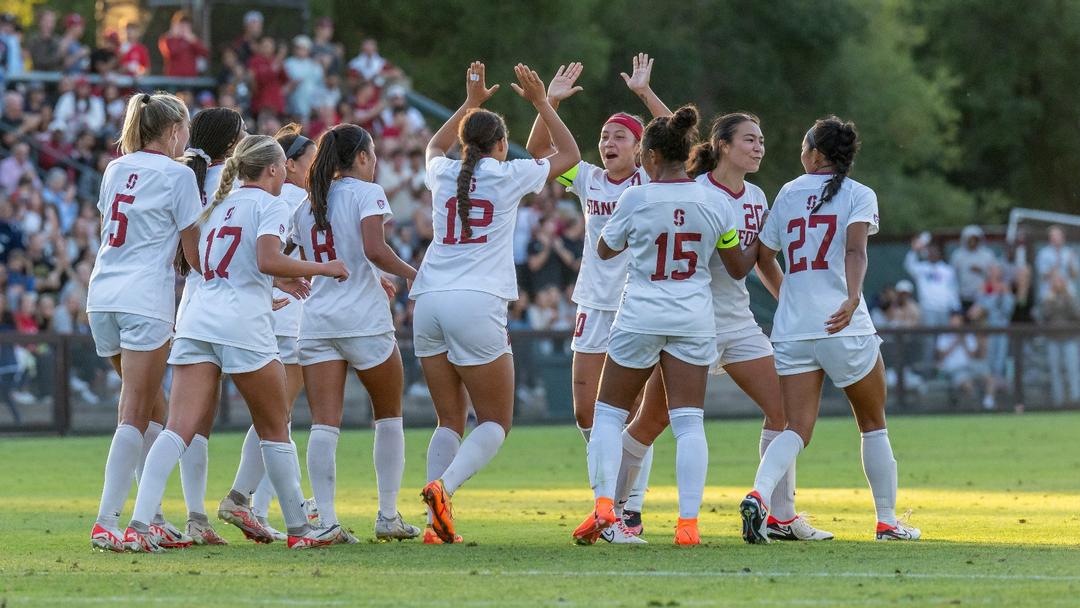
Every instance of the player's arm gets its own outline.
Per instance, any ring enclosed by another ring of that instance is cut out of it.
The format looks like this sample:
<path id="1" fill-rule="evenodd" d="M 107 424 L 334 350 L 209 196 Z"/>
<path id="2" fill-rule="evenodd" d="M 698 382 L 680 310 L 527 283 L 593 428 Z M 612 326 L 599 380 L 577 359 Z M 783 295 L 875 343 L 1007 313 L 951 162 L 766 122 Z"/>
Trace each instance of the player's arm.
<path id="1" fill-rule="evenodd" d="M 369 215 L 361 220 L 361 232 L 364 244 L 364 254 L 380 271 L 402 277 L 410 281 L 414 280 L 416 276 L 416 269 L 401 259 L 385 241 L 384 216 L 380 215 Z"/>
<path id="2" fill-rule="evenodd" d="M 548 181 L 557 178 L 577 164 L 581 158 L 577 143 L 568 129 L 548 100 L 545 85 L 536 72 L 523 64 L 518 64 L 514 69 L 518 82 L 511 85 L 518 94 L 532 103 L 550 134 L 553 145 L 557 152 L 547 158 L 549 165 Z"/>
<path id="3" fill-rule="evenodd" d="M 597 250 L 598 256 L 603 260 L 608 260 L 613 258 L 624 251 L 625 251 L 626 247 L 617 250 L 610 247 L 602 236 L 598 239 Z"/>
<path id="4" fill-rule="evenodd" d="M 654 59 L 645 53 L 640 53 L 633 58 L 633 67 L 632 74 L 620 73 L 629 89 L 640 98 L 654 117 L 670 117 L 673 113 L 652 89 L 650 85 L 651 75 Z"/>
<path id="5" fill-rule="evenodd" d="M 476 61 L 471 64 L 466 73 L 466 82 L 467 98 L 462 105 L 431 138 L 426 149 L 426 162 L 438 156 L 445 156 L 447 151 L 455 144 L 459 124 L 470 110 L 481 107 L 500 87 L 497 83 L 490 88 L 486 88 L 485 71 L 485 66 L 482 62 Z"/>
<path id="6" fill-rule="evenodd" d="M 180 239 L 183 256 L 190 268 L 201 274 L 202 272 L 199 256 L 199 251 L 200 229 L 198 224 L 194 224 L 180 232 Z"/>
<path id="7" fill-rule="evenodd" d="M 557 111 L 561 101 L 582 90 L 581 86 L 573 86 L 583 70 L 583 66 L 579 61 L 565 66 L 561 66 L 549 84 L 547 94 L 549 104 Z M 545 123 L 539 115 L 535 120 L 526 145 L 526 150 L 535 158 L 546 158 L 557 152 Z"/>
<path id="8" fill-rule="evenodd" d="M 848 291 L 848 298 L 832 316 L 826 321 L 826 331 L 830 334 L 835 334 L 848 326 L 854 312 L 860 303 L 863 285 L 867 268 L 867 243 L 869 232 L 869 224 L 865 222 L 857 222 L 847 226 L 847 242 L 845 254 L 845 275 Z"/>
<path id="9" fill-rule="evenodd" d="M 777 260 L 777 251 L 773 250 L 768 247 L 759 244 L 758 257 L 756 268 L 758 276 L 768 291 L 778 300 L 780 290 L 783 280 L 783 272 Z"/>
<path id="10" fill-rule="evenodd" d="M 257 241 L 257 263 L 260 272 L 276 277 L 285 278 L 298 278 L 316 275 L 331 277 L 343 282 L 348 278 L 349 272 L 343 263 L 339 260 L 333 260 L 323 263 L 305 261 L 292 258 L 283 254 L 281 250 L 281 242 L 278 236 L 270 234 L 262 234 Z"/>
<path id="11" fill-rule="evenodd" d="M 719 254 L 727 272 L 736 280 L 744 278 L 758 262 L 759 240 L 755 240 L 750 246 L 744 248 L 740 246 L 738 231 L 733 228 L 722 235 L 716 245 Z"/>

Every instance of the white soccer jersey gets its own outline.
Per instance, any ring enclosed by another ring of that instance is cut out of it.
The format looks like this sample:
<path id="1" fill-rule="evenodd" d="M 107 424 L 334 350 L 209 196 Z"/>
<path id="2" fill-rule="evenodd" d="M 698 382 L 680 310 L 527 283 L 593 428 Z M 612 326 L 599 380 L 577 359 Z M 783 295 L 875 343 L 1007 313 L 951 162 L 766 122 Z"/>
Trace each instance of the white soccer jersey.
<path id="1" fill-rule="evenodd" d="M 846 240 L 847 226 L 864 221 L 869 224 L 869 234 L 878 233 L 879 221 L 876 194 L 869 188 L 849 178 L 844 180 L 838 193 L 811 215 L 810 211 L 818 202 L 829 175 L 805 174 L 786 184 L 779 192 L 759 238 L 764 246 L 783 252 L 786 260 L 785 277 L 781 288 L 771 336 L 773 342 L 813 339 L 829 337 L 824 327 L 828 319 L 848 297 L 845 269 Z M 847 328 L 832 336 L 856 336 L 874 334 L 876 330 L 868 312 L 866 302 L 862 299 Z"/>
<path id="2" fill-rule="evenodd" d="M 208 166 L 204 182 L 201 203 L 203 209 L 214 197 L 219 185 L 224 167 L 223 163 Z M 202 274 L 191 269 L 185 277 L 185 281 L 177 311 L 177 319 L 181 316 L 189 301 L 192 293 L 203 280 Z"/>
<path id="3" fill-rule="evenodd" d="M 272 235 L 284 242 L 288 221 L 288 206 L 278 198 L 259 188 L 243 187 L 234 191 L 215 208 L 207 220 L 201 225 L 200 250 L 204 281 L 193 290 L 188 304 L 177 322 L 176 337 L 190 338 L 265 353 L 277 353 L 277 341 L 273 331 L 271 309 L 272 277 L 259 271 L 257 257 L 257 239 L 264 235 Z"/>
<path id="4" fill-rule="evenodd" d="M 286 306 L 273 312 L 274 330 L 275 335 L 287 337 L 297 337 L 302 313 L 303 302 L 294 298 L 275 288 L 272 293 L 274 298 L 288 298 L 292 301 Z M 294 220 L 297 210 L 302 207 L 307 208 L 308 195 L 307 191 L 291 182 L 287 182 L 283 185 L 280 198 L 288 206 L 290 221 Z M 299 251 L 295 249 L 290 255 L 294 258 L 299 259 Z M 294 230 L 291 224 L 287 228 L 287 234 L 291 234 Z M 297 244 L 296 239 L 292 241 Z"/>
<path id="5" fill-rule="evenodd" d="M 712 312 L 710 258 L 724 235 L 733 247 L 736 243 L 734 212 L 713 193 L 693 180 L 659 182 L 628 188 L 620 197 L 615 211 L 602 231 L 603 241 L 614 250 L 629 248 L 618 255 L 629 256 L 628 277 L 622 301 L 613 325 L 625 331 L 661 336 L 710 337 L 717 335 Z"/>
<path id="6" fill-rule="evenodd" d="M 613 311 L 617 310 L 626 281 L 628 256 L 617 256 L 609 260 L 601 260 L 596 253 L 596 245 L 604 226 L 612 214 L 622 193 L 630 186 L 647 184 L 649 180 L 647 173 L 641 168 L 623 180 L 613 181 L 603 168 L 581 160 L 576 167 L 559 178 L 560 182 L 567 186 L 568 191 L 578 196 L 584 214 L 586 227 L 582 260 L 572 298 L 575 303 L 594 309 Z"/>
<path id="7" fill-rule="evenodd" d="M 470 192 L 470 210 L 469 221 L 472 231 L 470 239 L 463 236 L 457 212 L 457 179 L 462 162 L 444 157 L 435 157 L 427 164 L 426 185 L 432 191 L 434 239 L 427 250 L 410 294 L 413 299 L 426 292 L 452 290 L 471 290 L 489 293 L 506 300 L 516 300 L 518 295 L 513 257 L 513 233 L 520 199 L 527 193 L 540 193 L 547 180 L 550 165 L 546 159 L 522 159 L 502 162 L 486 156 L 477 163 Z"/>
<path id="8" fill-rule="evenodd" d="M 194 173 L 186 166 L 162 154 L 139 151 L 111 161 L 103 176 L 98 208 L 102 215 L 101 242 L 89 284 L 87 312 L 120 312 L 133 313 L 169 322 L 173 322 L 175 307 L 175 272 L 172 266 L 180 232 L 194 224 L 200 211 L 200 195 Z"/>
<path id="9" fill-rule="evenodd" d="M 756 321 L 750 307 L 750 296 L 745 283 L 745 279 L 733 279 L 724 266 L 719 256 L 713 256 L 709 263 L 712 274 L 711 292 L 713 296 L 715 325 L 718 333 L 733 331 L 756 325 Z M 740 240 L 741 247 L 745 248 L 753 244 L 758 237 L 761 219 L 768 208 L 767 200 L 763 191 L 755 185 L 744 182 L 744 186 L 740 192 L 734 193 L 713 179 L 709 172 L 696 177 L 696 181 L 714 192 L 732 210 Z"/>
<path id="10" fill-rule="evenodd" d="M 383 222 L 390 220 L 391 212 L 384 189 L 376 184 L 348 177 L 333 181 L 328 194 L 327 209 L 328 229 L 324 231 L 317 229 L 310 205 L 303 205 L 294 214 L 292 240 L 303 248 L 306 258 L 318 262 L 340 259 L 350 271 L 350 277 L 342 283 L 331 277 L 313 276 L 311 294 L 304 303 L 299 329 L 299 339 L 339 338 L 378 335 L 394 330 L 388 299 L 380 283 L 378 274 L 364 253 L 364 243 L 361 231 L 361 221 L 370 216 L 379 216 Z"/>

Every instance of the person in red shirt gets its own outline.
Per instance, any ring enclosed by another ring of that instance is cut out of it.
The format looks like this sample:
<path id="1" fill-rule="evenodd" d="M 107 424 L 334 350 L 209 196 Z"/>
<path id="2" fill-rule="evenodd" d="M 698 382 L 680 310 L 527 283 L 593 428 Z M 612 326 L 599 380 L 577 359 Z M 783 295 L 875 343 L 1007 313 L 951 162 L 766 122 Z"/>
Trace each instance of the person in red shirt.
<path id="1" fill-rule="evenodd" d="M 259 115 L 263 110 L 267 110 L 276 115 L 284 114 L 285 104 L 285 93 L 284 86 L 289 81 L 283 66 L 286 50 L 283 44 L 279 49 L 271 36 L 264 36 L 256 47 L 256 53 L 248 60 L 248 67 L 253 83 L 253 92 L 251 102 L 251 110 L 254 115 Z"/>
<path id="2" fill-rule="evenodd" d="M 148 48 L 140 41 L 141 33 L 138 24 L 134 22 L 128 22 L 125 27 L 125 42 L 120 46 L 119 62 L 121 70 L 129 75 L 138 77 L 148 72 L 150 65 L 150 56 Z"/>
<path id="3" fill-rule="evenodd" d="M 164 72 L 166 76 L 185 77 L 194 77 L 199 75 L 199 60 L 208 57 L 208 51 L 198 38 L 193 34 L 191 18 L 186 11 L 177 11 L 172 17 L 170 29 L 159 38 L 158 47 L 164 61 Z"/>

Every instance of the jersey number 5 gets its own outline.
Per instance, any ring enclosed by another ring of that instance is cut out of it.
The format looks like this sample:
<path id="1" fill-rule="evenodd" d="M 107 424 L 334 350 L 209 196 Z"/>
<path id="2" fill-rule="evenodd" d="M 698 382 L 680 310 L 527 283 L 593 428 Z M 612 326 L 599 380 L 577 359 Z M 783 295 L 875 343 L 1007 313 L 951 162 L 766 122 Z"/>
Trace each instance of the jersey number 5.
<path id="1" fill-rule="evenodd" d="M 657 250 L 656 272 L 649 277 L 653 281 L 667 280 L 669 278 L 673 280 L 686 280 L 693 276 L 696 271 L 698 256 L 696 251 L 683 249 L 686 243 L 700 242 L 703 234 L 686 232 L 674 233 L 674 250 L 672 258 L 674 262 L 685 260 L 689 263 L 686 271 L 678 270 L 671 271 L 670 278 L 665 270 L 668 257 L 668 248 L 669 234 L 666 232 L 659 235 L 656 240 Z"/>
<path id="2" fill-rule="evenodd" d="M 207 246 L 203 264 L 203 276 L 205 280 L 209 281 L 217 277 L 225 279 L 229 279 L 228 267 L 240 243 L 242 228 L 233 226 L 224 226 L 217 229 L 212 229 L 206 237 Z M 210 255 L 215 238 L 221 239 L 233 237 L 215 270 L 210 268 Z"/>
<path id="3" fill-rule="evenodd" d="M 826 257 L 837 228 L 835 215 L 812 215 L 808 219 L 800 217 L 791 220 L 787 227 L 788 235 L 798 231 L 798 236 L 789 243 L 788 250 L 789 275 L 808 270 L 808 261 L 805 256 L 796 258 L 796 253 L 806 242 L 807 223 L 811 229 L 822 225 L 826 227 L 826 231 L 821 240 L 816 257 L 809 264 L 809 268 L 813 270 L 826 270 L 830 267 Z"/>
<path id="4" fill-rule="evenodd" d="M 441 242 L 446 245 L 465 244 L 487 243 L 487 235 L 480 236 L 460 237 L 456 236 L 458 218 L 456 197 L 452 197 L 444 204 L 447 212 L 446 229 L 446 234 Z M 494 205 L 490 201 L 479 199 L 469 199 L 470 208 L 480 208 L 484 214 L 478 218 L 469 217 L 468 224 L 471 228 L 481 228 L 489 226 L 493 222 L 494 212 Z"/>
<path id="5" fill-rule="evenodd" d="M 115 232 L 110 233 L 108 237 L 108 244 L 112 247 L 121 247 L 126 241 L 126 235 L 128 223 L 128 218 L 120 209 L 120 204 L 126 204 L 133 205 L 135 202 L 135 197 L 131 195 L 117 193 L 111 206 L 110 220 L 117 222 Z"/>

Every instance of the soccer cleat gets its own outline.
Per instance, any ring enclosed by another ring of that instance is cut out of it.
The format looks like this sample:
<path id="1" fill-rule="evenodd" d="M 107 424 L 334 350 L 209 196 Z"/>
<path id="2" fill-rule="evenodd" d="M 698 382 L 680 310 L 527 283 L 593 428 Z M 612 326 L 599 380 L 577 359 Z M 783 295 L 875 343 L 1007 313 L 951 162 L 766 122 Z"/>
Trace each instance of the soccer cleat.
<path id="1" fill-rule="evenodd" d="M 431 527 L 427 527 L 424 532 L 423 537 L 423 544 L 444 544 L 442 540 Z M 464 541 L 460 535 L 455 535 L 454 543 L 460 543 Z"/>
<path id="2" fill-rule="evenodd" d="M 742 536 L 746 543 L 753 544 L 766 544 L 770 542 L 767 533 L 767 521 L 768 511 L 758 491 L 751 491 L 740 504 L 739 509 L 742 520 Z"/>
<path id="3" fill-rule="evenodd" d="M 617 518 L 614 512 L 612 499 L 601 497 L 596 500 L 594 510 L 575 530 L 572 535 L 576 543 L 580 545 L 593 545 L 604 530 L 614 524 Z"/>
<path id="4" fill-rule="evenodd" d="M 421 495 L 432 515 L 432 521 L 431 528 L 444 543 L 449 544 L 456 542 L 457 537 L 455 533 L 450 495 L 446 491 L 442 480 L 434 480 L 426 485 L 423 489 Z"/>
<path id="5" fill-rule="evenodd" d="M 305 534 L 296 536 L 292 535 L 288 535 L 287 544 L 288 548 L 300 550 L 305 549 L 324 547 L 336 544 L 348 544 L 348 539 L 342 534 L 349 535 L 338 525 L 336 524 L 328 528 L 310 528 Z"/>
<path id="6" fill-rule="evenodd" d="M 396 540 L 400 541 L 415 538 L 421 534 L 421 530 L 417 527 L 404 522 L 400 513 L 396 513 L 394 517 L 386 518 L 380 512 L 377 516 L 374 529 L 376 538 L 383 541 Z"/>
<path id="7" fill-rule="evenodd" d="M 123 535 L 118 529 L 111 529 L 96 522 L 91 533 L 91 544 L 92 548 L 104 551 L 121 552 L 125 551 Z"/>
<path id="8" fill-rule="evenodd" d="M 195 545 L 226 545 L 229 543 L 217 533 L 209 522 L 205 522 L 189 519 L 187 523 L 187 535 L 191 537 Z"/>
<path id="9" fill-rule="evenodd" d="M 246 538 L 257 543 L 271 543 L 274 539 L 266 529 L 260 524 L 248 505 L 237 504 L 231 497 L 227 496 L 219 504 L 218 518 L 239 528 Z"/>
<path id="10" fill-rule="evenodd" d="M 637 511 L 633 511 L 623 510 L 623 522 L 630 533 L 636 536 L 641 536 L 643 533 L 643 527 L 641 513 Z"/>
<path id="11" fill-rule="evenodd" d="M 890 525 L 882 522 L 878 522 L 876 530 L 876 540 L 881 541 L 911 541 L 918 540 L 921 536 L 921 531 L 917 528 L 912 527 L 898 521 L 896 525 Z"/>
<path id="12" fill-rule="evenodd" d="M 262 517 L 255 517 L 259 523 L 275 541 L 287 541 L 288 535 L 275 529 L 269 524 L 267 519 Z"/>
<path id="13" fill-rule="evenodd" d="M 645 540 L 632 533 L 626 525 L 624 520 L 617 519 L 614 524 L 603 530 L 600 535 L 600 538 L 611 544 L 648 544 Z"/>
<path id="14" fill-rule="evenodd" d="M 126 551 L 135 552 L 162 553 L 166 550 L 158 544 L 154 533 L 149 531 L 145 533 L 140 532 L 133 527 L 129 527 L 125 530 L 124 537 L 124 547 Z"/>
<path id="15" fill-rule="evenodd" d="M 698 528 L 698 518 L 688 519 L 679 518 L 677 524 L 674 540 L 674 544 L 687 546 L 692 545 L 700 545 L 700 534 Z"/>
<path id="16" fill-rule="evenodd" d="M 780 521 L 770 515 L 767 519 L 767 533 L 769 538 L 773 540 L 812 541 L 832 540 L 834 536 L 831 532 L 815 529 L 803 516 L 799 515 L 787 522 Z"/>
<path id="17" fill-rule="evenodd" d="M 163 518 L 149 525 L 150 532 L 157 536 L 158 545 L 166 549 L 175 549 L 188 548 L 194 544 L 194 539 Z"/>
<path id="18" fill-rule="evenodd" d="M 318 509 L 314 498 L 307 498 L 302 504 L 303 509 L 308 522 L 308 523 L 314 527 L 322 527 Z"/>

